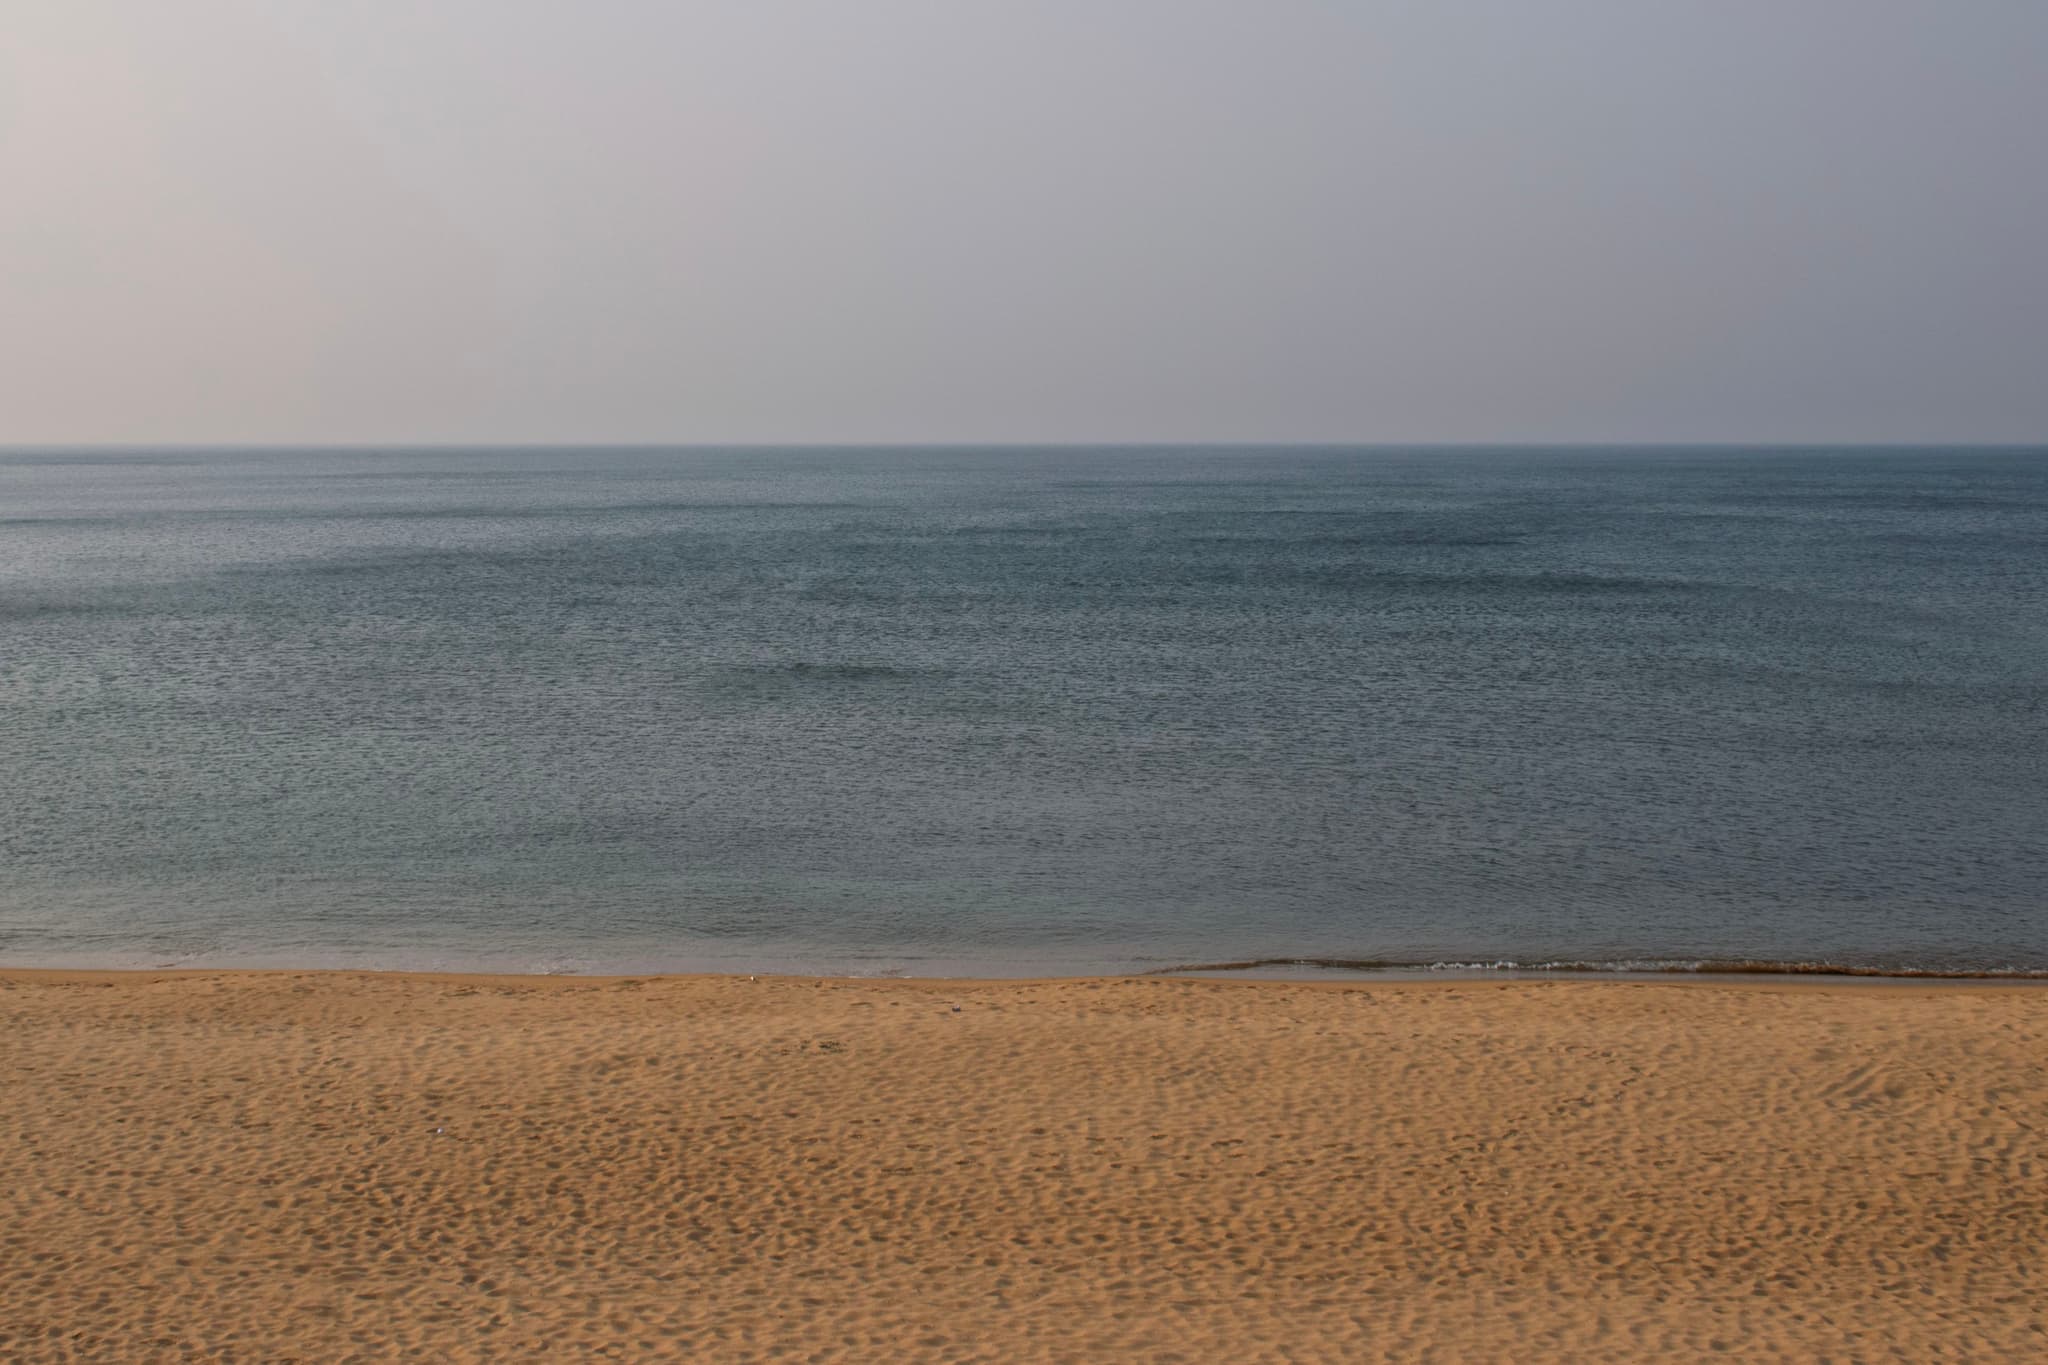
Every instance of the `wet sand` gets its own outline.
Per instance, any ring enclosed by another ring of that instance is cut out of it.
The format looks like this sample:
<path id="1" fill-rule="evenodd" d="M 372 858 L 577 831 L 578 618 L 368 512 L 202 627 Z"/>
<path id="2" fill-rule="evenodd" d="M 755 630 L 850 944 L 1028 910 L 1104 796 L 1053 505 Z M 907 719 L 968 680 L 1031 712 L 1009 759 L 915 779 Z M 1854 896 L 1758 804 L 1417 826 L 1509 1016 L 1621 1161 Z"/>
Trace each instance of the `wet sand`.
<path id="1" fill-rule="evenodd" d="M 1752 983 L 1083 981 L 947 983 L 724 978 L 605 980 L 278 973 L 82 974 L 0 972 L 0 1359 L 477 1358 L 1145 1360 L 1342 1359 L 2048 1359 L 2048 989 Z"/>

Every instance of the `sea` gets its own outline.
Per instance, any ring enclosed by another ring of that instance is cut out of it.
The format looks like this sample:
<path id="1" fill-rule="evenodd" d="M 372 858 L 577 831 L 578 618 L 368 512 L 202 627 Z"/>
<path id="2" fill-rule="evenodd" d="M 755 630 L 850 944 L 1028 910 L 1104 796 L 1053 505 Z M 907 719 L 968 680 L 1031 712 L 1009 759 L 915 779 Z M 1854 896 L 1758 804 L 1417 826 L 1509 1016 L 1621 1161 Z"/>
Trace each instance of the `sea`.
<path id="1" fill-rule="evenodd" d="M 177 449 L 0 450 L 0 965 L 280 966 L 555 972 L 699 971 L 1012 976 L 1239 968 L 1309 971 L 1768 971 L 2048 975 L 2048 449 L 1159 447 Z"/>

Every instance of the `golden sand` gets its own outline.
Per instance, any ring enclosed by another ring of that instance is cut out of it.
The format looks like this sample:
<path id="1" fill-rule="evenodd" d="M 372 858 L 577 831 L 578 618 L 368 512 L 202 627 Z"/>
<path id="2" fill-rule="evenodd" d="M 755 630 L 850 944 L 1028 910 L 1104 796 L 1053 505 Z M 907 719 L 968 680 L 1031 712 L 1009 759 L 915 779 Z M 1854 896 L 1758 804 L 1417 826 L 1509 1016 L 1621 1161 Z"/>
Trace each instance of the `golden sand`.
<path id="1" fill-rule="evenodd" d="M 1315 984 L 1170 980 L 930 983 L 674 978 L 604 980 L 327 974 L 15 974 L 0 978 L 0 1359 L 477 1358 L 1332 1360 L 2048 1359 L 2048 989 L 1559 982 Z"/>

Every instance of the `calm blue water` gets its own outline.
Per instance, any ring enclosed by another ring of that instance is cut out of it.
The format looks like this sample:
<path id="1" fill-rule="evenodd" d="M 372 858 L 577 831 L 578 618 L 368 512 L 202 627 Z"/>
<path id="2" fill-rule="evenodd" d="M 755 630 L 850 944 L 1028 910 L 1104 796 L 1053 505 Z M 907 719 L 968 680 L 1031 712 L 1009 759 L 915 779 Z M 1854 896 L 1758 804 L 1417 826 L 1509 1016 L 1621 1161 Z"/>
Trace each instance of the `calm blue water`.
<path id="1" fill-rule="evenodd" d="M 1281 956 L 1422 963 L 1741 959 L 1943 969 L 2048 969 L 2048 451 L 1068 450 L 0 452 L 0 962 L 369 964 L 557 970 L 786 967 L 851 971 L 1082 971 Z"/>

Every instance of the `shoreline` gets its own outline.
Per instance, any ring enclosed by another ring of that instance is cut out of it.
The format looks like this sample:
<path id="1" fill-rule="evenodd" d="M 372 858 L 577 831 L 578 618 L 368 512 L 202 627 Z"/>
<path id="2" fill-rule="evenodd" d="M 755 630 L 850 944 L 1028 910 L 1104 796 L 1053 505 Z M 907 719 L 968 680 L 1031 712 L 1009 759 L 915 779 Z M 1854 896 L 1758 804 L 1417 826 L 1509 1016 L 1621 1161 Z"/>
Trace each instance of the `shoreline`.
<path id="1" fill-rule="evenodd" d="M 851 956 L 831 953 L 753 952 L 713 956 L 649 952 L 582 955 L 531 951 L 476 954 L 362 951 L 341 952 L 145 954 L 118 950 L 75 954 L 0 954 L 0 972 L 304 972 L 600 979 L 741 976 L 844 980 L 1046 981 L 1178 977 L 1305 981 L 1468 980 L 1637 980 L 1740 979 L 2048 984 L 2048 966 L 1882 954 L 1866 959 L 1679 956 L 1509 957 L 1484 954 L 1355 957 L 1308 954 L 1208 958 L 1118 954 L 1059 957 Z"/>
<path id="2" fill-rule="evenodd" d="M 1352 967 L 1307 960 L 1267 960 L 1253 963 L 1194 965 L 1138 971 L 1102 971 L 1021 975 L 917 975 L 894 972 L 848 974 L 814 971 L 679 970 L 517 971 L 440 967 L 407 968 L 310 965 L 45 966 L 0 964 L 0 982 L 12 977 L 49 979 L 243 977 L 395 978 L 427 981 L 591 984 L 736 981 L 842 985 L 984 987 L 1183 981 L 1332 988 L 1425 984 L 1458 985 L 1645 984 L 1801 987 L 1972 988 L 2048 988 L 2048 969 L 1977 972 L 1753 964 L 1655 968 L 1431 966 Z"/>
<path id="3" fill-rule="evenodd" d="M 1731 978 L 1303 980 L 1155 976 L 1031 981 L 713 976 L 591 977 L 186 969 L 114 973 L 6 969 L 0 990 L 0 1355 L 23 1361 L 201 1355 L 625 1356 L 1203 1360 L 1228 1358 L 1597 1360 L 2048 1355 L 2048 996 L 2014 983 Z"/>

